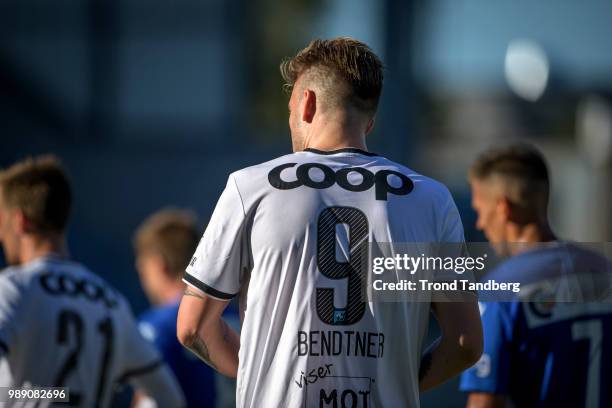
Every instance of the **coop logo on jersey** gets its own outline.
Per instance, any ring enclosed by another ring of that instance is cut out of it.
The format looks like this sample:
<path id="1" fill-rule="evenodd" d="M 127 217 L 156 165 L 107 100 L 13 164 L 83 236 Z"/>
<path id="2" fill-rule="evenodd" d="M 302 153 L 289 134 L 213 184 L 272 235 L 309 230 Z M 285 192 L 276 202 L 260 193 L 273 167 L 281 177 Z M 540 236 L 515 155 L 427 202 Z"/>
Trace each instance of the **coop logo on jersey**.
<path id="1" fill-rule="evenodd" d="M 112 308 L 117 305 L 117 299 L 111 294 L 109 290 L 98 284 L 85 279 L 81 279 L 68 275 L 47 273 L 40 276 L 40 283 L 42 288 L 49 294 L 53 296 L 58 296 L 62 295 L 72 297 L 83 297 L 93 302 L 102 301 L 107 307 Z"/>
<path id="2" fill-rule="evenodd" d="M 268 180 L 273 187 L 282 190 L 288 190 L 303 186 L 316 189 L 326 189 L 336 184 L 347 191 L 360 192 L 368 190 L 374 186 L 376 200 L 387 200 L 389 193 L 396 195 L 407 195 L 413 190 L 414 186 L 413 182 L 405 175 L 394 170 L 384 169 L 374 173 L 364 168 L 358 167 L 343 168 L 336 171 L 326 165 L 319 163 L 304 163 L 297 167 L 294 180 L 289 180 L 281 178 L 281 172 L 286 169 L 293 168 L 298 163 L 286 163 L 273 168 L 268 175 Z M 348 175 L 354 172 L 361 175 L 362 179 L 359 184 L 351 184 L 348 179 Z M 323 178 L 315 180 L 311 177 L 310 169 L 319 169 L 323 174 Z M 400 180 L 399 186 L 392 185 L 389 181 L 391 174 Z"/>

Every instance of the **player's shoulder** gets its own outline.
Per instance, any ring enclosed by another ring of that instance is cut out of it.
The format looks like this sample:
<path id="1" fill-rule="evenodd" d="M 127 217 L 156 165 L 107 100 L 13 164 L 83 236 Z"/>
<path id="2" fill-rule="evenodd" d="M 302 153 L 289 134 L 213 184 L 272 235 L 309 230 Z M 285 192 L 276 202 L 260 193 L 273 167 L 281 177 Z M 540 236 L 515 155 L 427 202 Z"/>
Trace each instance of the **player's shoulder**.
<path id="1" fill-rule="evenodd" d="M 17 265 L 9 266 L 0 271 L 0 284 L 4 287 L 12 287 L 16 289 L 23 290 L 27 289 L 40 270 L 38 263 L 30 263 L 23 265 Z"/>
<path id="2" fill-rule="evenodd" d="M 525 283 L 532 283 L 540 280 L 553 278 L 570 273 L 598 273 L 603 272 L 610 273 L 612 269 L 610 260 L 593 249 L 564 241 L 553 241 L 548 243 L 540 243 L 538 247 L 520 253 L 509 258 L 493 271 L 492 276 L 498 279 L 509 277 Z"/>
<path id="3" fill-rule="evenodd" d="M 396 166 L 400 171 L 411 179 L 414 184 L 416 189 L 437 199 L 441 199 L 445 200 L 451 197 L 450 191 L 445 184 L 431 177 L 422 174 L 404 165 L 385 158 L 382 158 L 391 166 Z"/>
<path id="4" fill-rule="evenodd" d="M 283 155 L 267 161 L 246 167 L 235 171 L 230 174 L 230 179 L 233 178 L 237 180 L 241 180 L 248 179 L 261 174 L 267 175 L 269 171 L 280 165 L 288 163 L 296 163 L 302 161 L 305 157 L 300 157 L 300 153 L 291 153 L 289 154 Z"/>
<path id="5" fill-rule="evenodd" d="M 18 266 L 9 266 L 0 271 L 0 296 L 7 299 L 12 299 L 20 297 L 27 289 L 28 285 L 28 280 L 22 272 L 22 268 Z"/>
<path id="6" fill-rule="evenodd" d="M 411 181 L 413 186 L 410 195 L 419 205 L 419 209 L 427 207 L 431 208 L 436 212 L 443 214 L 455 207 L 454 200 L 448 187 L 443 183 L 431 177 L 422 174 L 403 164 L 381 157 L 380 161 L 376 164 L 385 168 L 397 171 L 407 176 Z"/>

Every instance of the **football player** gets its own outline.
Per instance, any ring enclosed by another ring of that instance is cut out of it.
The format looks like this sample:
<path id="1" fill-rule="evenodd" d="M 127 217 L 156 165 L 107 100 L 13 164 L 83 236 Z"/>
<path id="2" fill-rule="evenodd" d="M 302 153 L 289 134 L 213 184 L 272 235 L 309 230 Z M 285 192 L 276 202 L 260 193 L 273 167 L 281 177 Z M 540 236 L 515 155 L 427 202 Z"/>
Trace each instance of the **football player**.
<path id="1" fill-rule="evenodd" d="M 141 337 L 127 302 L 124 297 L 102 279 L 80 264 L 70 260 L 65 241 L 65 230 L 70 212 L 72 196 L 67 176 L 58 160 L 50 156 L 25 160 L 16 164 L 0 173 L 0 237 L 7 263 L 13 265 L 0 273 L 0 386 L 14 388 L 67 387 L 69 405 L 81 407 L 104 407 L 110 404 L 115 385 L 126 382 L 145 393 L 161 407 L 183 407 L 184 398 L 177 381 L 162 361 L 154 346 Z M 49 400 L 39 400 L 40 405 L 45 406 Z M 6 405 L 21 404 L 14 400 Z"/>
<path id="2" fill-rule="evenodd" d="M 348 37 L 330 40 L 316 40 L 281 65 L 282 75 L 292 90 L 289 102 L 289 123 L 294 153 L 231 174 L 201 241 L 183 277 L 188 286 L 179 309 L 178 336 L 183 344 L 220 372 L 238 378 L 237 403 L 238 407 L 374 407 L 419 406 L 419 393 L 441 383 L 473 364 L 480 355 L 482 336 L 475 295 L 460 303 L 428 302 L 387 303 L 366 301 L 361 294 L 367 268 L 368 242 L 464 242 L 462 223 L 447 187 L 367 149 L 365 137 L 372 130 L 383 81 L 382 63 L 367 45 Z M 220 317 L 229 300 L 239 295 L 244 319 L 240 338 Z M 422 347 L 432 309 L 442 328 L 442 337 L 422 357 Z"/>

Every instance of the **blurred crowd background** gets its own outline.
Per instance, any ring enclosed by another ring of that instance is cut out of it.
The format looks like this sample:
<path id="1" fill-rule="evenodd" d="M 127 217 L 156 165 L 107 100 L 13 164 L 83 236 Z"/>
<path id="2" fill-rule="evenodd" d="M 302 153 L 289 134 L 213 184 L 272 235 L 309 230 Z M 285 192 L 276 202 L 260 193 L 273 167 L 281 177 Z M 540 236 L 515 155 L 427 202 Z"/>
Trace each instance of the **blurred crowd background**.
<path id="1" fill-rule="evenodd" d="M 553 176 L 552 225 L 560 237 L 587 242 L 612 241 L 612 51 L 612 2 L 605 0 L 496 0 L 232 0 L 82 0 L 4 0 L 0 5 L 0 168 L 29 155 L 51 152 L 61 157 L 71 175 L 76 200 L 68 237 L 72 256 L 96 271 L 125 293 L 137 314 L 148 306 L 135 271 L 131 240 L 135 229 L 147 215 L 167 205 L 195 210 L 205 225 L 230 172 L 290 152 L 287 101 L 278 67 L 282 59 L 295 53 L 315 37 L 352 36 L 369 44 L 386 63 L 386 78 L 376 128 L 369 138 L 370 149 L 448 184 L 461 210 L 468 241 L 485 240 L 475 229 L 465 172 L 471 160 L 486 147 L 523 139 L 540 147 L 549 160 Z M 423 405 L 461 403 L 454 382 L 443 393 L 433 392 L 424 396 Z"/>

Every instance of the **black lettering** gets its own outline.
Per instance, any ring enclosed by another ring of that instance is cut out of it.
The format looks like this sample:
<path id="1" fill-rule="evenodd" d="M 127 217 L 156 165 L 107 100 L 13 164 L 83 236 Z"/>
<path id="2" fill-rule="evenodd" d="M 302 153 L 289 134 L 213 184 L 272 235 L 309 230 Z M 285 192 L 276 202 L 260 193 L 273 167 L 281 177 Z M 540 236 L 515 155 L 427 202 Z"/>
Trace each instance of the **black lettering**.
<path id="1" fill-rule="evenodd" d="M 322 366 L 318 368 L 317 373 L 318 377 L 323 378 L 324 378 L 326 374 L 326 370 L 324 366 Z"/>
<path id="2" fill-rule="evenodd" d="M 356 334 L 355 355 L 358 355 L 365 356 L 365 343 L 366 333 L 358 333 Z"/>
<path id="3" fill-rule="evenodd" d="M 319 407 L 322 408 L 324 407 L 324 404 L 333 404 L 333 407 L 336 408 L 338 407 L 337 398 L 337 390 L 334 389 L 329 396 L 326 393 L 324 389 L 320 389 L 320 402 Z"/>
<path id="4" fill-rule="evenodd" d="M 57 286 L 57 280 L 51 281 L 52 275 L 50 274 L 44 274 L 39 277 L 42 288 L 49 294 L 52 295 L 59 295 L 63 292 L 60 290 L 62 289 Z M 52 283 L 53 281 L 55 284 L 54 286 Z"/>
<path id="5" fill-rule="evenodd" d="M 85 297 L 92 301 L 95 301 L 99 299 L 103 296 L 103 293 L 100 287 L 91 283 L 92 282 L 84 281 L 82 285 L 82 291 Z"/>
<path id="6" fill-rule="evenodd" d="M 268 179 L 271 185 L 276 188 L 282 190 L 287 190 L 292 189 L 298 187 L 302 184 L 300 180 L 296 180 L 288 182 L 281 179 L 280 174 L 284 169 L 293 167 L 298 163 L 287 163 L 277 167 L 270 171 L 268 175 Z"/>
<path id="7" fill-rule="evenodd" d="M 340 331 L 333 331 L 333 335 L 334 339 L 333 344 L 333 355 L 336 356 L 340 355 L 342 351 L 343 341 L 343 337 Z"/>
<path id="8" fill-rule="evenodd" d="M 347 389 L 341 394 L 341 407 L 344 408 L 356 408 L 357 406 L 357 395 L 353 390 Z M 347 403 L 347 397 L 350 396 L 351 398 L 351 402 L 349 406 Z"/>
<path id="9" fill-rule="evenodd" d="M 318 163 L 304 163 L 297 167 L 295 180 L 288 181 L 281 178 L 281 172 L 286 169 L 294 167 L 298 163 L 286 163 L 278 166 L 271 170 L 268 175 L 269 183 L 275 188 L 282 190 L 288 190 L 303 186 L 318 189 L 325 189 L 330 187 L 337 183 L 343 189 L 354 192 L 359 192 L 366 191 L 375 185 L 375 196 L 376 200 L 387 200 L 389 193 L 396 195 L 407 195 L 413 190 L 414 185 L 410 178 L 400 172 L 387 169 L 379 171 L 375 174 L 364 168 L 358 167 L 342 168 L 335 172 L 331 167 Z M 310 176 L 310 169 L 317 168 L 323 172 L 323 179 L 319 181 L 313 180 Z M 361 183 L 357 184 L 351 184 L 348 179 L 351 172 L 359 173 L 362 177 Z M 401 185 L 397 187 L 392 186 L 387 179 L 391 175 L 396 175 L 401 181 Z"/>
<path id="10" fill-rule="evenodd" d="M 347 353 L 346 352 L 347 356 L 350 356 L 351 342 L 351 336 L 355 333 L 352 331 L 346 331 L 344 332 L 347 336 L 347 345 L 346 349 Z"/>
<path id="11" fill-rule="evenodd" d="M 367 190 L 373 186 L 374 182 L 374 177 L 373 173 L 363 168 L 354 167 L 356 168 L 344 168 L 339 170 L 336 174 L 336 181 L 338 185 L 345 189 L 349 191 L 359 192 Z M 351 172 L 355 172 L 361 174 L 363 179 L 361 184 L 355 185 L 351 184 L 348 180 L 348 176 Z"/>
<path id="12" fill-rule="evenodd" d="M 78 284 L 68 277 L 64 275 L 59 275 L 58 282 L 59 282 L 59 286 L 63 293 L 64 294 L 71 297 L 75 297 L 79 293 L 81 288 Z"/>
<path id="13" fill-rule="evenodd" d="M 313 369 L 309 372 L 308 377 L 308 381 L 306 382 L 313 384 L 311 383 L 315 383 L 317 381 L 318 377 L 316 374 L 317 369 Z"/>
<path id="14" fill-rule="evenodd" d="M 375 174 L 375 194 L 376 200 L 387 200 L 389 192 L 395 195 L 407 195 L 413 190 L 414 186 L 412 181 L 405 174 L 391 170 L 381 170 Z M 389 184 L 388 179 L 388 175 L 394 175 L 401 179 L 402 183 L 401 187 L 394 187 Z"/>
<path id="15" fill-rule="evenodd" d="M 314 337 L 319 335 L 319 332 L 313 331 L 311 331 L 310 334 L 310 342 L 309 347 L 310 351 L 309 355 L 312 356 L 319 356 L 319 353 L 313 350 L 315 345 L 318 344 L 318 340 L 315 340 Z"/>
<path id="16" fill-rule="evenodd" d="M 385 337 L 383 333 L 375 332 L 349 331 L 334 331 L 297 331 L 297 350 L 298 356 L 338 356 L 342 355 L 359 357 L 380 358 L 384 356 L 384 347 Z"/>
<path id="17" fill-rule="evenodd" d="M 308 346 L 307 339 L 308 337 L 306 332 L 302 331 L 298 331 L 298 356 L 303 356 L 307 355 L 308 351 Z M 304 350 L 302 352 L 302 346 L 304 346 Z"/>
<path id="18" fill-rule="evenodd" d="M 303 384 L 304 374 L 304 373 L 305 372 L 301 371 L 300 380 L 299 382 L 294 380 L 294 381 L 299 388 L 302 388 L 303 387 L 302 382 Z"/>
<path id="19" fill-rule="evenodd" d="M 39 281 L 43 290 L 52 296 L 62 296 L 77 297 L 82 296 L 91 302 L 101 301 L 109 308 L 115 307 L 118 303 L 116 298 L 112 295 L 112 291 L 108 290 L 94 282 L 84 279 L 79 279 L 70 275 L 46 273 L 40 276 Z"/>
<path id="20" fill-rule="evenodd" d="M 305 186 L 317 189 L 325 189 L 330 187 L 334 184 L 335 180 L 335 175 L 333 170 L 327 166 L 317 163 L 306 163 L 299 166 L 296 172 L 297 177 Z M 324 177 L 322 181 L 315 181 L 311 179 L 309 173 L 312 168 L 316 168 L 320 169 L 324 173 Z"/>
<path id="21" fill-rule="evenodd" d="M 367 352 L 368 357 L 375 358 L 376 358 L 376 354 L 372 353 L 372 350 L 375 345 L 375 343 L 372 338 L 375 336 L 379 336 L 378 335 L 377 333 L 368 333 L 368 354 Z"/>
<path id="22" fill-rule="evenodd" d="M 364 408 L 368 408 L 368 404 L 370 391 L 365 391 L 359 391 L 358 392 L 362 397 L 362 407 Z"/>
<path id="23" fill-rule="evenodd" d="M 321 355 L 331 355 L 332 337 L 331 339 L 332 336 L 330 332 L 321 332 Z"/>

